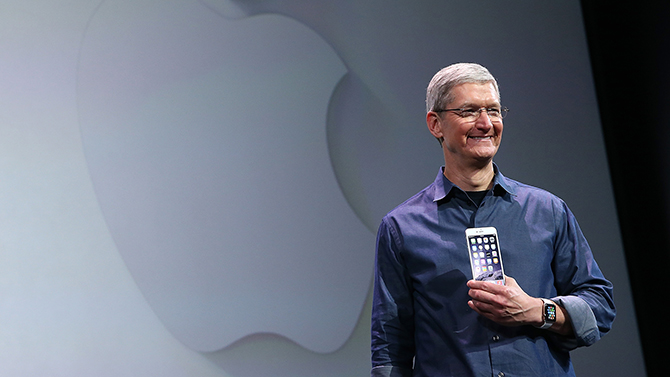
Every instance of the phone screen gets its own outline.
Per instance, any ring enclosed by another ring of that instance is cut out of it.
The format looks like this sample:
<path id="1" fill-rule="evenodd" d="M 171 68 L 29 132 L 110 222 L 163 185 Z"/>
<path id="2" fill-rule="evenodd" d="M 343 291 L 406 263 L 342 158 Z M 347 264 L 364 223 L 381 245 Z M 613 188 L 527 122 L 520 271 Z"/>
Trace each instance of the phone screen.
<path id="1" fill-rule="evenodd" d="M 495 228 L 490 227 L 484 228 L 470 228 L 466 230 L 466 236 L 472 271 L 473 279 L 481 281 L 490 281 L 504 286 L 504 274 L 497 232 Z"/>

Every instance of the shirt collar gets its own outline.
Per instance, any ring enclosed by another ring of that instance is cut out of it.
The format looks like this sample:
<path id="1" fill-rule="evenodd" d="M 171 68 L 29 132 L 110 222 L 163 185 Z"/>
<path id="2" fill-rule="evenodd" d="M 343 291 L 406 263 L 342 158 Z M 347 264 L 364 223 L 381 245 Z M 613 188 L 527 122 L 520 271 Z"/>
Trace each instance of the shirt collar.
<path id="1" fill-rule="evenodd" d="M 438 174 L 434 182 L 434 194 L 433 201 L 436 202 L 445 198 L 456 186 L 445 177 L 443 173 L 445 166 L 441 166 L 438 172 Z M 494 171 L 495 175 L 493 188 L 494 194 L 498 193 L 502 194 L 501 190 L 515 196 L 514 188 L 512 188 L 507 179 L 504 177 L 495 163 L 493 163 Z"/>

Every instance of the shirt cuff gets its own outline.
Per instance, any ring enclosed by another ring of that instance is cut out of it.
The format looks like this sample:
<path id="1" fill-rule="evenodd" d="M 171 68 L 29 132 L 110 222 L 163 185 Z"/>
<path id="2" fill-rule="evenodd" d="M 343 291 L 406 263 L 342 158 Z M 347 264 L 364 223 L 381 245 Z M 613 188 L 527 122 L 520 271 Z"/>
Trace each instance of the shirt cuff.
<path id="1" fill-rule="evenodd" d="M 378 366 L 372 368 L 371 373 L 371 377 L 412 377 L 412 370 L 400 367 L 392 366 Z"/>
<path id="2" fill-rule="evenodd" d="M 581 298 L 577 296 L 559 296 L 551 299 L 566 310 L 570 318 L 573 330 L 574 336 L 570 337 L 554 336 L 555 340 L 567 350 L 571 350 L 583 346 L 590 346 L 600 339 L 600 334 L 597 326 L 597 322 L 594 314 L 589 305 Z"/>

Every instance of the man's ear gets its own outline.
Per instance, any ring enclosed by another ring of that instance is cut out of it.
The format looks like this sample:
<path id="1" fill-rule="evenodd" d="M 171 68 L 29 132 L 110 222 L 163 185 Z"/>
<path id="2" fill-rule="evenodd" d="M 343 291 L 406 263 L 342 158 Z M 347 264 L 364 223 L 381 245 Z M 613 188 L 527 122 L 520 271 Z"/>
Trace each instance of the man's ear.
<path id="1" fill-rule="evenodd" d="M 431 111 L 427 113 L 426 118 L 427 127 L 433 136 L 438 139 L 443 139 L 442 124 L 439 114 L 435 112 Z"/>

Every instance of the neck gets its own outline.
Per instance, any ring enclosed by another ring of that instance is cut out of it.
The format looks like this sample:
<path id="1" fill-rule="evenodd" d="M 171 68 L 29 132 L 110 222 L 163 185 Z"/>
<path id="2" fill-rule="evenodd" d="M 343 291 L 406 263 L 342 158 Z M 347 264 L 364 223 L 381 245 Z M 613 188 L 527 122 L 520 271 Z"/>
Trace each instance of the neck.
<path id="1" fill-rule="evenodd" d="M 444 174 L 446 178 L 464 191 L 481 191 L 488 190 L 492 187 L 495 174 L 492 161 L 488 161 L 490 162 L 481 167 L 473 166 L 465 166 L 445 165 Z"/>

